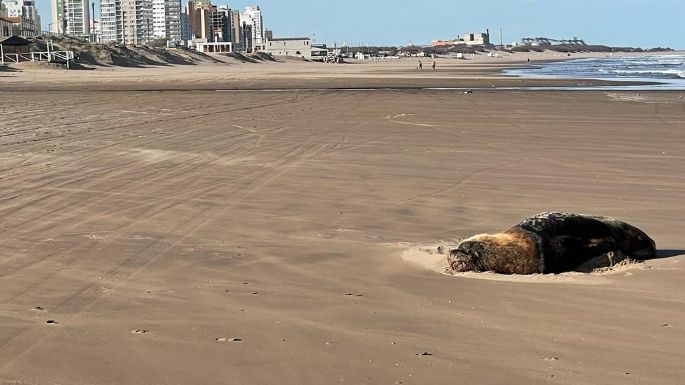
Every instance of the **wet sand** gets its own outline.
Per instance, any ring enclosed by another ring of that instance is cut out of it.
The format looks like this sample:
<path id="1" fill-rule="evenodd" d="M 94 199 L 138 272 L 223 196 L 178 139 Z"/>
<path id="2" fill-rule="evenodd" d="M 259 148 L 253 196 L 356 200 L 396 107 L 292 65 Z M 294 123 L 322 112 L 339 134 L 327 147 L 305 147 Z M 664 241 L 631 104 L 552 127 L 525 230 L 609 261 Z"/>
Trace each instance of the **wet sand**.
<path id="1" fill-rule="evenodd" d="M 153 69 L 104 72 L 48 82 L 55 92 L 35 91 L 35 80 L 49 75 L 39 71 L 1 79 L 0 187 L 0 384 L 305 384 L 309 383 L 398 384 L 680 384 L 685 347 L 685 244 L 681 233 L 685 209 L 685 100 L 680 92 L 553 92 L 343 91 L 233 93 L 197 90 L 197 85 L 214 86 L 216 79 L 158 68 L 159 84 L 181 91 L 126 91 L 148 81 Z M 662 258 L 600 274 L 524 277 L 444 275 L 429 248 L 475 234 L 503 230 L 532 214 L 552 209 L 618 217 L 641 228 L 656 240 Z M 301 88 L 309 77 L 275 69 L 276 75 L 227 72 L 224 81 L 240 83 L 241 77 L 257 86 L 279 81 Z M 426 84 L 433 75 L 400 74 L 388 67 L 387 84 Z M 356 75 L 330 77 L 332 82 L 379 82 L 370 67 Z M 474 79 L 462 74 L 465 81 L 486 86 L 500 77 L 495 73 Z"/>

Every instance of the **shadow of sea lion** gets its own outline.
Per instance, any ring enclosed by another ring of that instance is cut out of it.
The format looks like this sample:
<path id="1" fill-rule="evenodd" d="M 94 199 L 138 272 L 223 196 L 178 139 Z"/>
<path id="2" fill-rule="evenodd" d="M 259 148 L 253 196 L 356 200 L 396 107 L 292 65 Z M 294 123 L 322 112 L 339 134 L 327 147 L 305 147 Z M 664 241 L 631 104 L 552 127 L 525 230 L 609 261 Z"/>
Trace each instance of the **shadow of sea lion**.
<path id="1" fill-rule="evenodd" d="M 662 250 L 658 250 L 654 259 L 661 259 L 668 258 L 685 255 L 685 250 L 671 249 L 666 249 Z"/>

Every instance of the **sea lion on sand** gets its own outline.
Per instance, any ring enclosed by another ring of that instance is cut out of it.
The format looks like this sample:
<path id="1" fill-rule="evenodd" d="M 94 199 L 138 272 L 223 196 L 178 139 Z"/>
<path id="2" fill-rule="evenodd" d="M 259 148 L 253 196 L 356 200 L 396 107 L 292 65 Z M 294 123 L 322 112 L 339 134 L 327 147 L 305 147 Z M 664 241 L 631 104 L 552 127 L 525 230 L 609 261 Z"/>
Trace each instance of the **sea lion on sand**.
<path id="1" fill-rule="evenodd" d="M 451 250 L 447 259 L 451 269 L 457 272 L 473 271 L 477 272 L 490 271 L 503 274 L 522 274 L 559 273 L 572 270 L 580 265 L 597 257 L 610 253 L 622 254 L 632 258 L 642 260 L 654 258 L 656 254 L 655 242 L 638 228 L 612 218 L 556 212 L 549 212 L 536 215 L 501 233 L 477 235 L 461 242 L 456 249 Z"/>

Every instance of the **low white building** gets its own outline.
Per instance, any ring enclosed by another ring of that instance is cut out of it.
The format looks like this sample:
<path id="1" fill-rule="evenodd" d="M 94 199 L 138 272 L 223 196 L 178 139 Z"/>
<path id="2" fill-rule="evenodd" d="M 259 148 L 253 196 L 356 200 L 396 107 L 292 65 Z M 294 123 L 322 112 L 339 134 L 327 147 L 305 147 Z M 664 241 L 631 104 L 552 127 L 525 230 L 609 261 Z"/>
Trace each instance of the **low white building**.
<path id="1" fill-rule="evenodd" d="M 468 45 L 490 45 L 489 35 L 489 31 L 483 33 L 467 33 L 461 34 L 455 42 L 457 43 L 464 43 Z"/>
<path id="2" fill-rule="evenodd" d="M 265 51 L 270 54 L 276 56 L 284 56 L 301 57 L 309 59 L 312 57 L 312 47 L 310 38 L 298 37 L 293 38 L 273 38 L 267 41 Z"/>
<path id="3" fill-rule="evenodd" d="M 206 39 L 202 39 L 202 41 L 195 41 L 195 49 L 200 52 L 207 53 L 229 53 L 233 52 L 233 42 L 207 42 Z"/>

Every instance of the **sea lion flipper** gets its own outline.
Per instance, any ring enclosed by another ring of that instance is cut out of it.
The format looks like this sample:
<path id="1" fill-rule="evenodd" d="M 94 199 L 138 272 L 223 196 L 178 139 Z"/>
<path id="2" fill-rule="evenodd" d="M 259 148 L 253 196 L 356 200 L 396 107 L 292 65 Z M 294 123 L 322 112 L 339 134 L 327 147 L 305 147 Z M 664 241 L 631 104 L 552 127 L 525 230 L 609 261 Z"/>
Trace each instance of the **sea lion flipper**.
<path id="1" fill-rule="evenodd" d="M 613 236 L 603 236 L 588 238 L 566 235 L 559 235 L 561 236 L 551 237 L 545 241 L 551 243 L 546 246 L 545 260 L 546 272 L 551 273 L 559 273 L 571 270 L 594 258 L 610 253 L 616 252 L 620 249 Z"/>

